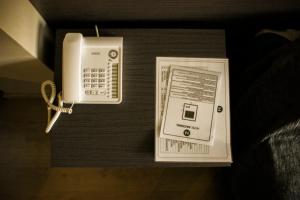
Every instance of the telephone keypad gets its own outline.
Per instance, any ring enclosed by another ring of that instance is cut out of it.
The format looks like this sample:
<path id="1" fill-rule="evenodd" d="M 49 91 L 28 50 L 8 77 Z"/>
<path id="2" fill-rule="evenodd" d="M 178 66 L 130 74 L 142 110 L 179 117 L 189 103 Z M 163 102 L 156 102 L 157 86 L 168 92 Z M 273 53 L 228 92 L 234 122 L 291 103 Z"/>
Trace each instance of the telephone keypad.
<path id="1" fill-rule="evenodd" d="M 102 96 L 105 92 L 101 90 L 105 89 L 106 83 L 105 77 L 106 79 L 106 72 L 104 68 L 84 68 L 83 71 L 83 86 L 85 90 L 85 95 L 95 95 L 102 94 Z"/>

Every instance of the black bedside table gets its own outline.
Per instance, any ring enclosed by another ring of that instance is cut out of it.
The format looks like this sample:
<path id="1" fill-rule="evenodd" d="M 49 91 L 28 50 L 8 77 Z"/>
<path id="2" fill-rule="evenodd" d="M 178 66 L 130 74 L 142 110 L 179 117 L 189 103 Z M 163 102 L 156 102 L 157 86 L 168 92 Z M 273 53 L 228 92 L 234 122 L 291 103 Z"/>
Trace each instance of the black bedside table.
<path id="1" fill-rule="evenodd" d="M 100 36 L 123 36 L 124 41 L 123 68 L 123 102 L 118 105 L 87 105 L 75 104 L 72 115 L 62 114 L 60 118 L 56 123 L 52 130 L 51 136 L 52 166 L 70 166 L 75 167 L 83 166 L 90 167 L 115 166 L 204 166 L 200 163 L 154 163 L 154 156 L 155 82 L 155 65 L 157 56 L 182 57 L 212 57 L 225 58 L 225 30 L 187 29 L 105 29 L 100 31 Z M 64 36 L 67 32 L 80 32 L 85 36 L 95 36 L 94 29 L 86 30 L 63 29 L 65 30 L 57 30 L 56 37 L 55 79 L 59 91 L 61 87 L 61 71 L 62 43 Z"/>

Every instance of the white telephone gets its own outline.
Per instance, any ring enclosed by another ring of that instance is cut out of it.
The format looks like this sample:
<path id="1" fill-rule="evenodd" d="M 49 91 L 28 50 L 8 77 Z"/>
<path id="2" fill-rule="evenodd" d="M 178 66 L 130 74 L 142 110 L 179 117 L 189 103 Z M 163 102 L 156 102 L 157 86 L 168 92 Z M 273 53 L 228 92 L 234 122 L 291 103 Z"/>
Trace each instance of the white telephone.
<path id="1" fill-rule="evenodd" d="M 56 89 L 55 84 L 51 81 L 45 81 L 41 87 L 41 93 L 48 106 L 48 125 L 45 132 L 48 133 L 61 113 L 62 112 L 71 114 L 73 105 L 77 103 L 90 104 L 118 104 L 122 102 L 122 73 L 123 39 L 122 37 L 83 37 L 81 33 L 67 33 L 63 42 L 62 69 L 62 95 L 58 93 L 58 106 L 53 105 L 56 93 Z M 46 95 L 45 88 L 48 85 L 52 86 L 52 90 L 50 98 Z M 71 103 L 72 105 L 70 108 L 63 107 L 63 103 Z M 55 115 L 51 119 L 51 109 L 56 111 Z"/>
<path id="2" fill-rule="evenodd" d="M 84 37 L 79 33 L 67 33 L 63 42 L 63 56 L 62 63 L 63 61 L 62 78 L 62 98 L 65 103 L 85 103 L 108 104 L 119 104 L 122 100 L 122 55 L 123 37 Z"/>

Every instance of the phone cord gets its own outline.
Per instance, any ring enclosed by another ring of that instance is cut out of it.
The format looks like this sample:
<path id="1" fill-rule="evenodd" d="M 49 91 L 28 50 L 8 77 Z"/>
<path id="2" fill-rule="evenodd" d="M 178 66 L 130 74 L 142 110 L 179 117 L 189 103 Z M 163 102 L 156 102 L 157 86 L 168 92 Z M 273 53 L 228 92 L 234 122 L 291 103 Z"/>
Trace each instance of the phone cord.
<path id="1" fill-rule="evenodd" d="M 73 114 L 72 113 L 72 109 L 74 105 L 74 101 L 72 104 L 70 108 L 63 107 L 63 103 L 61 95 L 61 93 L 58 93 L 57 97 L 58 99 L 58 106 L 53 105 L 54 99 L 55 101 L 56 91 L 56 87 L 53 81 L 47 80 L 48 81 L 44 81 L 41 85 L 41 93 L 43 98 L 47 104 L 48 116 L 48 123 L 45 132 L 47 135 L 62 112 L 63 113 Z M 47 96 L 46 91 L 46 87 L 49 86 L 51 87 L 51 93 L 50 97 Z M 55 110 L 56 112 L 52 119 L 51 117 L 51 110 Z"/>

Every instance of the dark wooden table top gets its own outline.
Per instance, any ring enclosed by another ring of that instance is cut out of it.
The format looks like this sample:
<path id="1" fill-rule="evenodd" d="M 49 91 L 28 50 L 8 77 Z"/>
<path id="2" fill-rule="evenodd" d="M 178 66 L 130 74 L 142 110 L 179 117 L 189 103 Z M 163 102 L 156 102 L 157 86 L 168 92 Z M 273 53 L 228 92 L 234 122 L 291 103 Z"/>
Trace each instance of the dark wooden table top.
<path id="1" fill-rule="evenodd" d="M 103 36 L 124 36 L 123 85 L 123 102 L 118 105 L 75 105 L 71 115 L 66 114 L 62 114 L 60 118 L 56 123 L 51 133 L 51 148 L 52 166 L 85 166 L 89 167 L 110 166 L 197 166 L 200 164 L 180 163 L 182 164 L 154 163 L 154 137 L 155 115 L 155 64 L 157 56 L 200 57 L 214 57 L 225 58 L 225 30 L 178 29 L 106 29 L 99 32 Z M 62 43 L 65 33 L 70 32 L 81 32 L 85 36 L 92 36 L 96 33 L 92 30 L 57 30 L 56 37 L 55 80 L 59 91 L 61 84 L 61 63 Z"/>
<path id="2" fill-rule="evenodd" d="M 182 28 L 188 21 L 199 23 L 204 23 L 209 25 L 216 24 L 224 24 L 237 23 L 246 27 L 250 24 L 256 26 L 259 24 L 269 24 L 271 20 L 275 26 L 290 24 L 292 20 L 298 28 L 298 21 L 300 13 L 300 0 L 294 0 L 228 0 L 191 0 L 187 1 L 183 0 L 132 0 L 128 1 L 122 0 L 109 1 L 89 0 L 90 1 L 82 0 L 29 0 L 47 21 L 53 25 L 59 25 L 59 27 L 66 27 L 66 24 L 72 23 L 73 25 L 80 24 L 86 24 L 90 22 L 100 22 L 109 25 L 117 21 L 121 24 L 134 21 L 136 25 L 140 25 L 142 21 L 154 21 L 155 23 L 163 21 L 165 25 L 169 25 L 171 21 L 178 23 L 179 21 Z"/>

